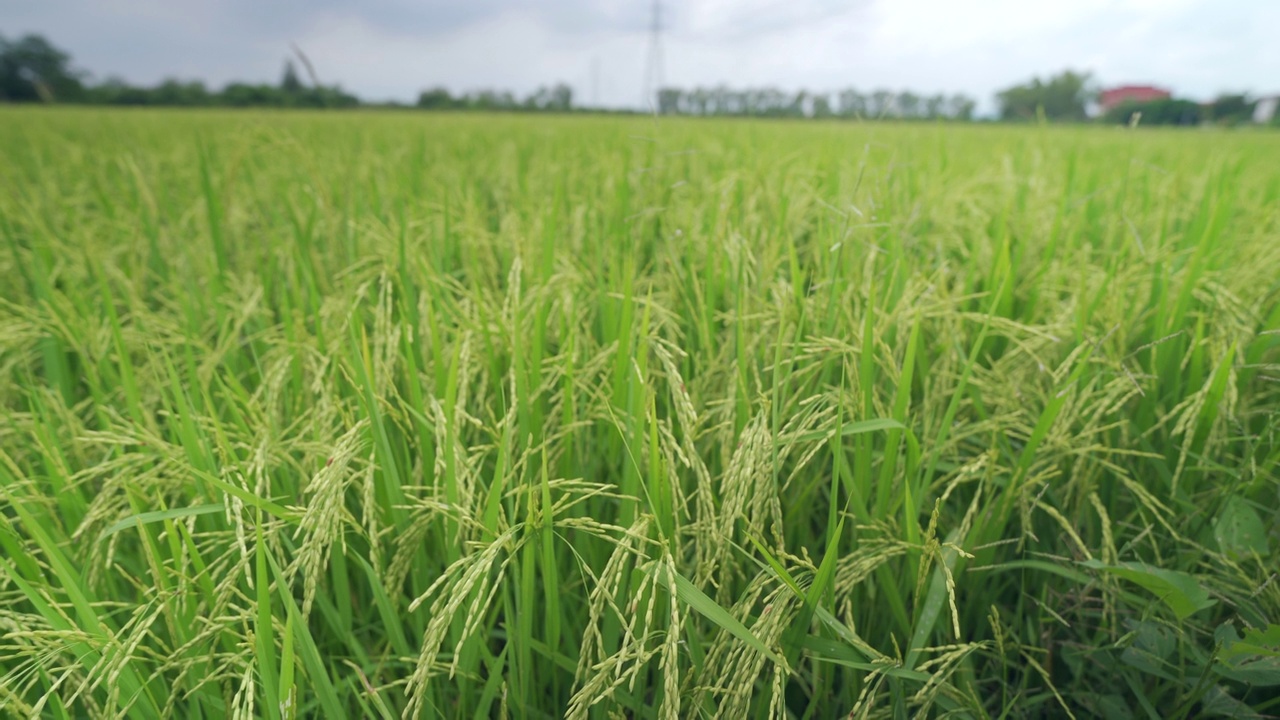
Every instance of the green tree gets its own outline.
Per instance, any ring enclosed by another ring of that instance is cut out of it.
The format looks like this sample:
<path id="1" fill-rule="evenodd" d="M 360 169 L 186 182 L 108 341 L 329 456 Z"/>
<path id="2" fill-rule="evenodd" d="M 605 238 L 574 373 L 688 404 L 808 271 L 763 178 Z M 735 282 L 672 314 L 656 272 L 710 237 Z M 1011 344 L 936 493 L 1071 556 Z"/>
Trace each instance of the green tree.
<path id="1" fill-rule="evenodd" d="M 84 95 L 83 99 L 94 104 L 134 106 L 141 106 L 152 104 L 152 93 L 144 88 L 132 86 L 122 79 L 115 77 L 108 77 L 105 81 L 89 89 Z"/>
<path id="2" fill-rule="evenodd" d="M 1134 116 L 1140 113 L 1140 125 L 1196 125 L 1201 121 L 1202 115 L 1201 107 L 1193 101 L 1169 98 L 1140 103 L 1123 103 L 1107 112 L 1104 118 L 1106 122 L 1117 124 L 1128 124 L 1134 120 Z"/>
<path id="3" fill-rule="evenodd" d="M 550 97 L 550 101 L 546 109 L 551 111 L 560 112 L 569 112 L 572 108 L 572 103 L 573 93 L 572 89 L 569 85 L 562 83 L 558 83 L 551 88 Z"/>
<path id="4" fill-rule="evenodd" d="M 0 36 L 0 100 L 15 102 L 49 102 L 78 100 L 83 92 L 82 74 L 72 68 L 69 55 L 51 44 L 43 36 L 31 34 L 11 43 Z"/>
<path id="5" fill-rule="evenodd" d="M 934 94 L 926 98 L 924 102 L 925 110 L 925 117 L 932 119 L 946 116 L 946 97 L 941 94 Z"/>
<path id="6" fill-rule="evenodd" d="M 303 84 L 299 78 L 292 60 L 286 60 L 280 85 L 281 91 L 288 95 L 298 95 L 304 88 Z"/>
<path id="7" fill-rule="evenodd" d="M 804 90 L 799 90 L 792 98 L 783 110 L 784 115 L 795 117 L 804 117 L 806 114 L 806 108 L 809 96 L 808 92 Z"/>
<path id="8" fill-rule="evenodd" d="M 910 91 L 904 91 L 899 94 L 897 98 L 897 107 L 902 116 L 908 118 L 915 118 L 920 115 L 921 105 L 921 97 L 915 93 Z"/>
<path id="9" fill-rule="evenodd" d="M 812 116 L 817 119 L 823 119 L 828 118 L 834 115 L 831 104 L 829 95 L 825 93 L 818 93 L 813 95 L 812 104 Z"/>
<path id="10" fill-rule="evenodd" d="M 457 107 L 458 103 L 447 89 L 443 87 L 436 87 L 420 92 L 416 105 L 420 108 L 434 110 L 440 110 L 449 109 Z"/>
<path id="11" fill-rule="evenodd" d="M 896 94 L 892 91 L 885 89 L 880 89 L 875 91 L 870 95 L 867 109 L 870 115 L 876 119 L 880 119 L 895 114 L 896 110 Z"/>
<path id="12" fill-rule="evenodd" d="M 1206 119 L 1215 123 L 1229 126 L 1251 122 L 1255 104 L 1256 103 L 1243 94 L 1220 94 L 1206 109 Z"/>
<path id="13" fill-rule="evenodd" d="M 968 96 L 961 94 L 956 94 L 949 99 L 948 104 L 949 104 L 948 113 L 951 117 L 959 120 L 968 121 L 972 120 L 976 107 L 976 101 Z"/>
<path id="14" fill-rule="evenodd" d="M 865 97 L 853 87 L 839 92 L 838 97 L 838 112 L 840 116 L 850 118 L 865 115 L 867 110 L 867 102 Z"/>
<path id="15" fill-rule="evenodd" d="M 222 92 L 219 97 L 221 104 L 233 107 L 249 107 L 278 105 L 280 98 L 277 89 L 269 85 L 256 85 L 244 83 L 230 83 Z"/>
<path id="16" fill-rule="evenodd" d="M 1082 121 L 1086 119 L 1086 105 L 1095 93 L 1091 74 L 1067 70 L 1044 81 L 1037 77 L 1028 83 L 1011 87 L 997 93 L 996 98 L 1002 120 L 1035 120 L 1043 113 L 1044 118 L 1059 121 Z"/>
<path id="17" fill-rule="evenodd" d="M 184 82 L 172 79 L 163 82 L 155 91 L 157 104 L 176 106 L 202 106 L 207 105 L 211 102 L 210 94 L 203 82 L 197 81 Z"/>
<path id="18" fill-rule="evenodd" d="M 684 92 L 677 88 L 660 88 L 657 93 L 657 100 L 658 104 L 657 111 L 660 114 L 676 114 L 679 110 Z"/>

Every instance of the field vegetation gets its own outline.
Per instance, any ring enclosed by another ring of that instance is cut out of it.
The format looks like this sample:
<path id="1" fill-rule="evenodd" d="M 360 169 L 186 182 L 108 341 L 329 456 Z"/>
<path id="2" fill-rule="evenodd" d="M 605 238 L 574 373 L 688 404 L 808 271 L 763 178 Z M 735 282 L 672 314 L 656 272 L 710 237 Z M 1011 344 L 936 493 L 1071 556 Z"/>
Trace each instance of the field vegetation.
<path id="1" fill-rule="evenodd" d="M 1280 714 L 1280 135 L 1107 128 L 548 117 L 22 109 L 0 112 L 0 716 L 47 717 L 605 718 L 1064 717 L 1167 718 Z"/>

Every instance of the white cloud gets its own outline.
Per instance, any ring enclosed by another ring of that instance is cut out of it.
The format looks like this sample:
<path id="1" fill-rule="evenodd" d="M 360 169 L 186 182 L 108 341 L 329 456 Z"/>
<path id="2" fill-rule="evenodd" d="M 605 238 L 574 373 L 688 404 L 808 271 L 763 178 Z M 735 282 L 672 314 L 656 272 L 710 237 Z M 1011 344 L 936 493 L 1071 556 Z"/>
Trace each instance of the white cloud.
<path id="1" fill-rule="evenodd" d="M 770 84 L 786 89 L 888 88 L 969 93 L 986 102 L 1000 87 L 1069 67 L 1094 71 L 1103 83 L 1156 82 L 1197 99 L 1227 88 L 1279 92 L 1280 51 L 1271 36 L 1280 23 L 1280 3 L 1268 0 L 863 0 L 669 0 L 665 3 L 664 64 L 668 84 Z M 105 0 L 45 0 L 0 9 L 0 25 L 8 33 L 41 30 L 99 76 L 115 72 L 137 82 L 153 82 L 167 75 L 200 76 L 219 84 L 233 78 L 274 81 L 292 40 L 302 44 L 323 76 L 367 97 L 412 99 L 420 89 L 441 83 L 455 89 L 508 88 L 524 93 L 549 82 L 570 81 L 583 99 L 590 99 L 592 64 L 598 63 L 601 102 L 631 106 L 639 102 L 647 45 L 648 4 L 642 0 L 546 0 L 535 4 L 516 0 L 368 0 L 283 0 L 266 4 L 251 0 Z"/>
<path id="2" fill-rule="evenodd" d="M 374 98 L 412 99 L 419 90 L 443 84 L 456 90 L 511 89 L 525 94 L 542 85 L 568 81 L 583 99 L 589 99 L 592 61 L 599 58 L 601 101 L 611 105 L 636 104 L 639 96 L 638 81 L 642 73 L 644 42 L 642 34 L 586 33 L 571 35 L 557 32 L 541 19 L 524 11 L 509 11 L 489 18 L 445 36 L 424 38 L 388 33 L 355 15 L 337 14 L 317 20 L 298 40 L 326 81 L 336 81 Z"/>

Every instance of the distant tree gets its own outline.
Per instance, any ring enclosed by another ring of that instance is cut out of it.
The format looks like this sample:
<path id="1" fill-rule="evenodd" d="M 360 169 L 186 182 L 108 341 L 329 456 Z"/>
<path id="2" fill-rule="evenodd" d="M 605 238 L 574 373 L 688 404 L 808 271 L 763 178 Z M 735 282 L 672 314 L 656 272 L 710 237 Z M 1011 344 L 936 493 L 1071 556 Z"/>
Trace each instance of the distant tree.
<path id="1" fill-rule="evenodd" d="M 874 118 L 881 118 L 897 114 L 896 111 L 896 93 L 886 89 L 880 89 L 873 92 L 869 97 L 869 101 L 867 109 L 869 114 Z"/>
<path id="2" fill-rule="evenodd" d="M 1168 98 L 1145 102 L 1127 102 L 1108 111 L 1104 117 L 1104 121 L 1115 124 L 1128 124 L 1134 120 L 1135 115 L 1140 114 L 1140 125 L 1195 125 L 1200 123 L 1204 114 L 1199 104 L 1188 100 Z"/>
<path id="3" fill-rule="evenodd" d="M 463 107 L 473 110 L 490 111 L 511 110 L 516 109 L 519 105 L 509 93 L 486 89 L 469 93 L 463 96 L 462 101 Z M 526 99 L 525 104 L 526 109 L 537 109 L 537 104 L 541 101 L 545 90 L 540 90 Z"/>
<path id="4" fill-rule="evenodd" d="M 1028 83 L 1011 87 L 997 93 L 996 98 L 1002 120 L 1034 120 L 1042 113 L 1047 119 L 1061 121 L 1082 121 L 1086 119 L 1086 105 L 1095 93 L 1090 74 L 1067 70 L 1045 81 L 1037 77 Z"/>
<path id="5" fill-rule="evenodd" d="M 152 91 L 153 104 L 171 106 L 202 106 L 210 103 L 210 95 L 203 83 L 198 81 L 184 82 L 173 79 L 167 79 Z"/>
<path id="6" fill-rule="evenodd" d="M 552 113 L 565 113 L 573 108 L 573 88 L 562 83 L 549 87 L 539 87 L 537 91 L 525 99 L 524 105 L 526 110 L 552 111 Z M 488 109 L 493 109 L 498 104 L 489 104 Z"/>
<path id="7" fill-rule="evenodd" d="M 143 89 L 130 86 L 122 79 L 113 76 L 107 78 L 102 82 L 88 89 L 83 95 L 83 99 L 94 104 L 121 105 L 147 105 L 150 100 L 149 93 Z"/>
<path id="8" fill-rule="evenodd" d="M 548 104 L 544 109 L 557 112 L 567 112 L 571 110 L 573 106 L 573 92 L 571 87 L 564 83 L 558 83 L 550 89 L 550 100 Z"/>
<path id="9" fill-rule="evenodd" d="M 298 75 L 292 60 L 286 60 L 280 84 L 280 90 L 287 95 L 297 95 L 305 88 Z"/>
<path id="10" fill-rule="evenodd" d="M 1206 120 L 1223 125 L 1235 125 L 1251 122 L 1254 109 L 1256 103 L 1243 94 L 1220 94 L 1206 109 Z"/>
<path id="11" fill-rule="evenodd" d="M 332 108 L 353 108 L 361 105 L 360 99 L 352 93 L 346 92 L 340 86 L 331 86 L 316 88 L 311 91 L 320 101 L 319 107 Z"/>
<path id="12" fill-rule="evenodd" d="M 941 94 L 934 94 L 924 99 L 924 116 L 930 119 L 935 119 L 948 116 L 946 97 Z"/>
<path id="13" fill-rule="evenodd" d="M 951 117 L 960 120 L 967 121 L 972 120 L 974 112 L 976 108 L 976 101 L 966 95 L 960 94 L 956 94 L 951 97 L 948 102 L 949 106 L 948 113 Z"/>
<path id="14" fill-rule="evenodd" d="M 506 110 L 513 109 L 518 105 L 512 92 L 508 91 L 493 91 L 486 93 L 481 93 L 488 96 L 491 108 Z"/>
<path id="15" fill-rule="evenodd" d="M 808 115 L 808 107 L 810 100 L 809 93 L 802 89 L 796 92 L 796 93 L 783 109 L 783 114 L 792 117 L 804 117 Z"/>
<path id="16" fill-rule="evenodd" d="M 232 83 L 219 92 L 211 92 L 200 82 L 185 82 L 169 78 L 153 88 L 134 86 L 118 78 L 110 78 L 98 84 L 86 86 L 82 79 L 83 73 L 73 69 L 69 56 L 38 35 L 28 35 L 13 43 L 0 36 L 0 101 L 27 102 L 41 101 L 80 102 L 96 104 L 131 105 L 194 106 L 217 104 L 236 107 L 289 106 L 325 108 L 341 108 L 359 106 L 360 99 L 336 86 L 304 86 L 291 60 L 286 62 L 280 85 Z"/>
<path id="17" fill-rule="evenodd" d="M 729 90 L 725 86 L 721 85 L 713 88 L 708 88 L 705 93 L 706 97 L 706 103 L 703 114 L 712 115 L 730 114 Z"/>
<path id="18" fill-rule="evenodd" d="M 775 87 L 769 87 L 762 90 L 758 98 L 759 104 L 760 114 L 767 117 L 776 117 L 784 115 L 789 104 L 787 93 Z"/>
<path id="19" fill-rule="evenodd" d="M 227 85 L 221 93 L 219 98 L 220 104 L 235 107 L 273 106 L 279 104 L 279 96 L 275 87 L 267 85 L 256 85 L 238 82 Z"/>
<path id="20" fill-rule="evenodd" d="M 866 115 L 868 110 L 867 98 L 854 88 L 849 88 L 838 93 L 838 111 L 841 116 L 849 118 Z"/>
<path id="21" fill-rule="evenodd" d="M 686 106 L 683 111 L 688 114 L 695 115 L 707 115 L 708 98 L 708 91 L 700 87 L 695 88 L 691 91 L 686 93 L 684 98 Z"/>
<path id="22" fill-rule="evenodd" d="M 676 114 L 680 108 L 683 91 L 677 88 L 669 88 L 660 88 L 657 93 L 657 106 L 656 110 L 658 114 Z"/>
<path id="23" fill-rule="evenodd" d="M 672 87 L 663 88 L 657 94 L 658 112 L 666 114 L 809 118 L 852 117 L 894 117 L 971 119 L 976 103 L 965 95 L 948 96 L 939 94 L 926 97 L 909 91 L 898 93 L 885 89 L 866 96 L 851 88 L 837 93 L 802 91 L 789 92 L 773 87 L 753 87 L 737 90 L 721 85 L 712 88 L 696 87 L 690 90 Z M 526 100 L 523 107 L 530 109 L 555 109 L 544 88 L 541 93 Z"/>
<path id="24" fill-rule="evenodd" d="M 440 110 L 453 108 L 457 106 L 457 102 L 446 88 L 442 87 L 437 87 L 420 92 L 415 106 L 423 109 Z"/>
<path id="25" fill-rule="evenodd" d="M 910 91 L 903 91 L 897 95 L 897 107 L 902 116 L 908 118 L 915 118 L 920 116 L 921 112 L 921 100 L 920 96 Z"/>
<path id="26" fill-rule="evenodd" d="M 812 116 L 816 119 L 823 119 L 832 117 L 834 114 L 831 104 L 829 95 L 825 93 L 819 93 L 812 96 Z"/>
<path id="27" fill-rule="evenodd" d="M 551 103 L 551 90 L 546 87 L 540 87 L 526 98 L 522 104 L 525 110 L 536 111 L 542 111 L 547 109 Z M 478 96 L 479 101 L 478 108 L 487 110 L 500 109 L 500 104 L 495 101 L 493 92 L 480 92 Z"/>
<path id="28" fill-rule="evenodd" d="M 0 100 L 15 102 L 49 102 L 78 100 L 83 92 L 82 74 L 71 67 L 69 55 L 55 47 L 40 35 L 27 35 L 12 43 L 0 36 Z"/>

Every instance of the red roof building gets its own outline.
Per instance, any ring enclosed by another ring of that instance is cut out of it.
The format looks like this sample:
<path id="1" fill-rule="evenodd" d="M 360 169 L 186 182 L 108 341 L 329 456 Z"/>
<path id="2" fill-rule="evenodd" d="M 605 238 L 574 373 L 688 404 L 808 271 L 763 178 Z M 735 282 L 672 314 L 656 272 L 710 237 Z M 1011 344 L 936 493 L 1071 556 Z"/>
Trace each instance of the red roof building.
<path id="1" fill-rule="evenodd" d="M 1171 98 L 1171 91 L 1153 86 L 1137 85 L 1128 85 L 1103 90 L 1100 94 L 1099 101 L 1100 110 L 1104 113 L 1122 104 L 1131 102 L 1138 103 Z"/>

